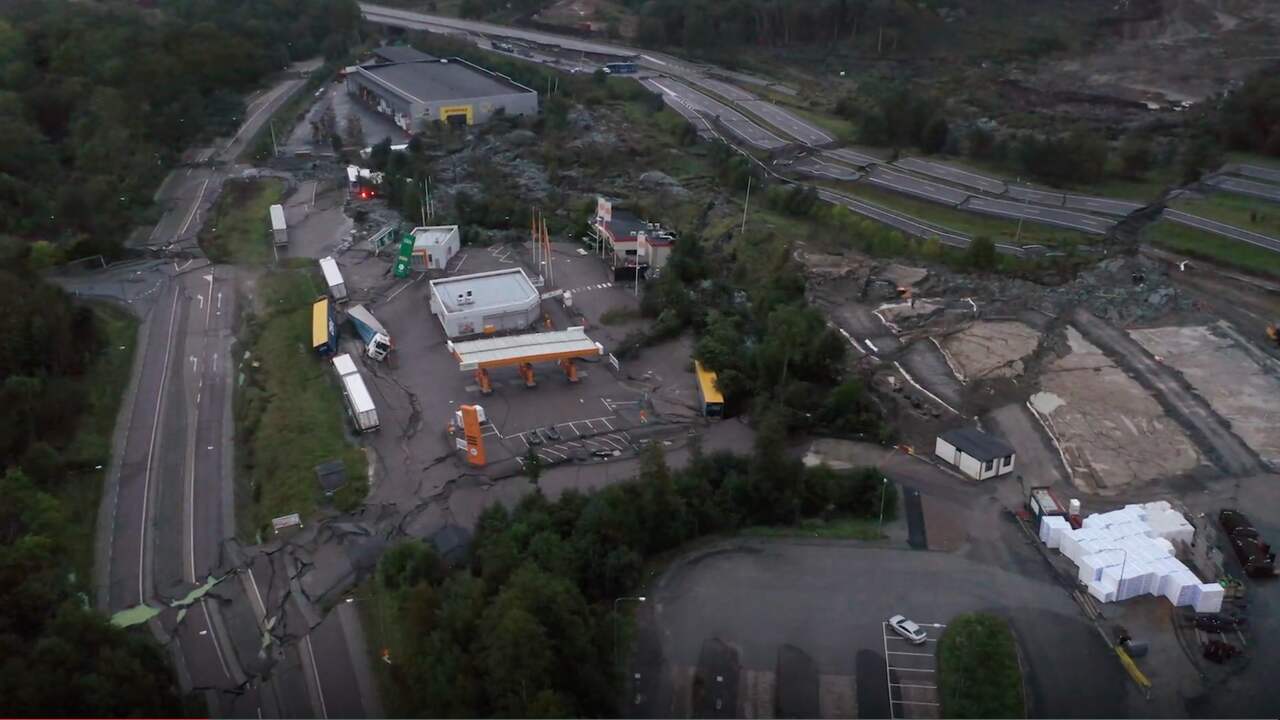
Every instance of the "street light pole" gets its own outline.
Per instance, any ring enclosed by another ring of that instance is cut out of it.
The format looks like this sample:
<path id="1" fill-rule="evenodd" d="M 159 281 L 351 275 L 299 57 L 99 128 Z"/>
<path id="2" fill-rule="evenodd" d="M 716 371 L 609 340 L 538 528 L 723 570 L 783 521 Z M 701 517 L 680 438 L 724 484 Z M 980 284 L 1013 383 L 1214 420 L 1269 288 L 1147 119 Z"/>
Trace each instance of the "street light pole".
<path id="1" fill-rule="evenodd" d="M 882 477 L 882 487 L 880 509 L 879 513 L 878 528 L 877 527 L 878 534 L 881 534 L 883 521 L 884 506 L 888 480 L 887 477 Z"/>
<path id="2" fill-rule="evenodd" d="M 618 614 L 618 607 L 620 602 L 625 601 L 635 601 L 641 603 L 646 602 L 647 598 L 644 596 L 624 596 L 616 598 L 613 602 L 615 632 L 615 667 L 620 664 L 620 626 Z"/>

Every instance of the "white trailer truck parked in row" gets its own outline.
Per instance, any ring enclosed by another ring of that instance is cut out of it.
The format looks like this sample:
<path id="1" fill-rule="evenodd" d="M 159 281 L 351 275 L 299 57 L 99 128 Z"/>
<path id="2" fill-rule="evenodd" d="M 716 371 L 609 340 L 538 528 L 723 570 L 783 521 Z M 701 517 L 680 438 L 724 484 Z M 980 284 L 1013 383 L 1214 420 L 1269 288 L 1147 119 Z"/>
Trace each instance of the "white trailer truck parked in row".
<path id="1" fill-rule="evenodd" d="M 337 263 L 332 257 L 320 258 L 319 263 L 325 278 L 329 294 L 335 303 L 347 302 L 348 295 L 344 280 Z"/>
<path id="2" fill-rule="evenodd" d="M 271 221 L 274 245 L 278 247 L 287 246 L 289 241 L 288 232 L 283 206 L 279 204 L 274 204 L 270 206 L 269 211 Z"/>
<path id="3" fill-rule="evenodd" d="M 378 361 L 384 360 L 392 347 L 391 339 L 387 330 L 368 309 L 358 303 L 348 309 L 347 314 L 353 325 L 366 346 L 366 354 L 371 358 Z"/>
<path id="4" fill-rule="evenodd" d="M 340 354 L 333 359 L 333 364 L 342 384 L 345 401 L 354 424 L 358 432 L 367 432 L 375 430 L 380 426 L 376 408 L 354 361 L 349 354 Z"/>

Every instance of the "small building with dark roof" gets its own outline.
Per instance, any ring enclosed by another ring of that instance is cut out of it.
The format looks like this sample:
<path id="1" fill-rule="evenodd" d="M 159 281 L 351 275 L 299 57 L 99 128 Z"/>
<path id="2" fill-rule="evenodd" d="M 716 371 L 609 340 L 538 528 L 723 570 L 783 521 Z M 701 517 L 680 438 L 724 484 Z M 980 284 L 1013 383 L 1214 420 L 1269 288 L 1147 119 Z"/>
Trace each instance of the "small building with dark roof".
<path id="1" fill-rule="evenodd" d="M 621 208 L 615 209 L 608 201 L 601 199 L 597 206 L 597 214 L 592 223 L 592 231 L 616 273 L 625 272 L 628 278 L 638 268 L 659 268 L 665 266 L 677 237 L 658 223 L 646 221 L 631 212 Z"/>
<path id="2" fill-rule="evenodd" d="M 960 428 L 944 432 L 937 437 L 935 448 L 935 455 L 956 468 L 965 475 L 977 480 L 983 480 L 1011 473 L 1014 469 L 1015 457 L 1015 450 L 1003 440 L 974 428 Z"/>
<path id="3" fill-rule="evenodd" d="M 418 59 L 377 63 L 352 67 L 346 77 L 347 92 L 382 114 L 389 115 L 398 127 L 411 133 L 434 121 L 472 125 L 486 122 L 499 112 L 514 116 L 537 114 L 537 93 L 503 75 L 486 70 L 459 58 Z M 393 57 L 416 57 L 410 53 L 398 52 L 412 48 L 381 48 Z"/>

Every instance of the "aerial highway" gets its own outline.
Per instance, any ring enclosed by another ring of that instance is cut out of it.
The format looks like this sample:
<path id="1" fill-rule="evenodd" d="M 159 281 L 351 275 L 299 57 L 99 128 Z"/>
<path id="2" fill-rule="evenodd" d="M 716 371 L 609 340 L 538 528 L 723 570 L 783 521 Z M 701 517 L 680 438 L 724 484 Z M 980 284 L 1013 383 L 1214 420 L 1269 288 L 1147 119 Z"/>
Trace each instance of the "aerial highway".
<path id="1" fill-rule="evenodd" d="M 816 146 L 832 143 L 834 139 L 824 131 L 793 113 L 771 102 L 756 99 L 736 101 L 738 105 L 765 121 L 785 134 L 804 144 Z"/>
<path id="2" fill-rule="evenodd" d="M 1262 180 L 1274 183 L 1280 183 L 1280 168 L 1262 166 L 1246 164 L 1226 165 L 1221 171 L 1255 179 Z"/>
<path id="3" fill-rule="evenodd" d="M 658 89 L 666 95 L 670 95 L 689 108 L 716 118 L 738 137 L 754 147 L 767 150 L 784 147 L 787 142 L 751 121 L 737 111 L 675 80 L 664 78 L 647 80 L 647 84 Z"/>
<path id="4" fill-rule="evenodd" d="M 236 367 L 232 352 L 239 298 L 235 267 L 209 265 L 195 241 L 224 180 L 240 171 L 235 162 L 266 121 L 306 81 L 294 75 L 252 98 L 241 126 L 231 138 L 197 154 L 198 164 L 173 170 L 156 195 L 165 212 L 143 243 L 153 250 L 167 250 L 173 259 L 155 262 L 153 268 L 111 267 L 85 287 L 91 295 L 113 295 L 129 302 L 142 319 L 134 371 L 115 441 L 100 516 L 95 574 L 95 605 L 111 615 L 145 606 L 159 610 L 157 631 L 170 636 L 170 651 L 183 687 L 204 692 L 210 713 L 250 717 L 327 716 L 316 704 L 313 685 L 337 696 L 340 714 L 373 715 L 376 701 L 368 687 L 348 698 L 350 678 L 360 676 L 364 647 L 353 649 L 334 641 L 332 627 L 341 627 L 344 637 L 358 617 L 334 617 L 317 643 L 335 646 L 315 661 L 297 647 L 310 642 L 311 628 L 303 626 L 296 637 L 280 639 L 279 661 L 264 664 L 260 656 L 265 625 L 246 594 L 229 577 L 240 571 L 228 545 L 235 538 L 232 387 Z M 218 602 L 204 592 L 211 576 L 217 583 Z M 273 580 L 286 591 L 290 580 L 283 572 Z"/>
<path id="5" fill-rule="evenodd" d="M 1114 220 L 1100 218 L 1083 213 L 1061 209 L 1040 207 L 1035 205 L 975 196 L 971 196 L 960 208 L 982 213 L 1013 219 L 1022 219 L 1093 234 L 1106 234 L 1115 224 Z"/>
<path id="6" fill-rule="evenodd" d="M 873 166 L 867 178 L 868 182 L 900 193 L 910 195 L 933 202 L 955 207 L 965 202 L 971 196 L 968 192 L 951 186 L 927 181 L 905 173 L 897 172 L 883 165 Z"/>
<path id="7" fill-rule="evenodd" d="M 1169 208 L 1163 211 L 1162 216 L 1170 221 L 1264 248 L 1274 252 L 1280 252 L 1280 239 L 1275 238 L 1239 228 L 1223 223 Z"/>
<path id="8" fill-rule="evenodd" d="M 1221 175 L 1216 175 L 1205 179 L 1205 183 L 1221 190 L 1237 194 L 1249 196 L 1280 203 L 1280 185 Z"/>
<path id="9" fill-rule="evenodd" d="M 874 156 L 846 148 L 836 148 L 829 150 L 823 150 L 822 155 L 832 160 L 853 165 L 854 167 L 862 168 L 883 163 L 884 161 Z"/>
<path id="10" fill-rule="evenodd" d="M 904 169 L 943 180 L 984 193 L 995 195 L 1003 194 L 1006 189 L 1006 183 L 1002 181 L 938 162 L 916 157 L 907 157 L 892 163 Z"/>
<path id="11" fill-rule="evenodd" d="M 855 181 L 862 177 L 861 173 L 843 164 L 827 162 L 819 157 L 806 157 L 795 160 L 790 166 L 792 170 L 817 177 L 826 177 L 838 180 L 849 181 Z"/>

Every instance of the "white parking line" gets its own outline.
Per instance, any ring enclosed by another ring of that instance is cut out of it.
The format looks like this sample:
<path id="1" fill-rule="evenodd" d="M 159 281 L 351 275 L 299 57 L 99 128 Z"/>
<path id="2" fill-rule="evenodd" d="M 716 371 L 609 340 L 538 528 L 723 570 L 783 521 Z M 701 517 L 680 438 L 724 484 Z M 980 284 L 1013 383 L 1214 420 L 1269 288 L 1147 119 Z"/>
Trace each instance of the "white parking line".
<path id="1" fill-rule="evenodd" d="M 886 654 L 893 655 L 920 656 L 918 657 L 933 657 L 932 653 L 917 653 L 894 651 L 889 651 L 888 652 L 886 648 Z"/>
<path id="2" fill-rule="evenodd" d="M 891 703 L 904 704 L 929 706 L 938 707 L 939 703 L 926 702 L 922 701 L 891 700 Z"/>
<path id="3" fill-rule="evenodd" d="M 890 682 L 890 686 L 895 687 L 906 687 L 928 689 L 937 689 L 937 686 L 933 685 L 920 685 L 916 684 L 894 683 Z"/>

